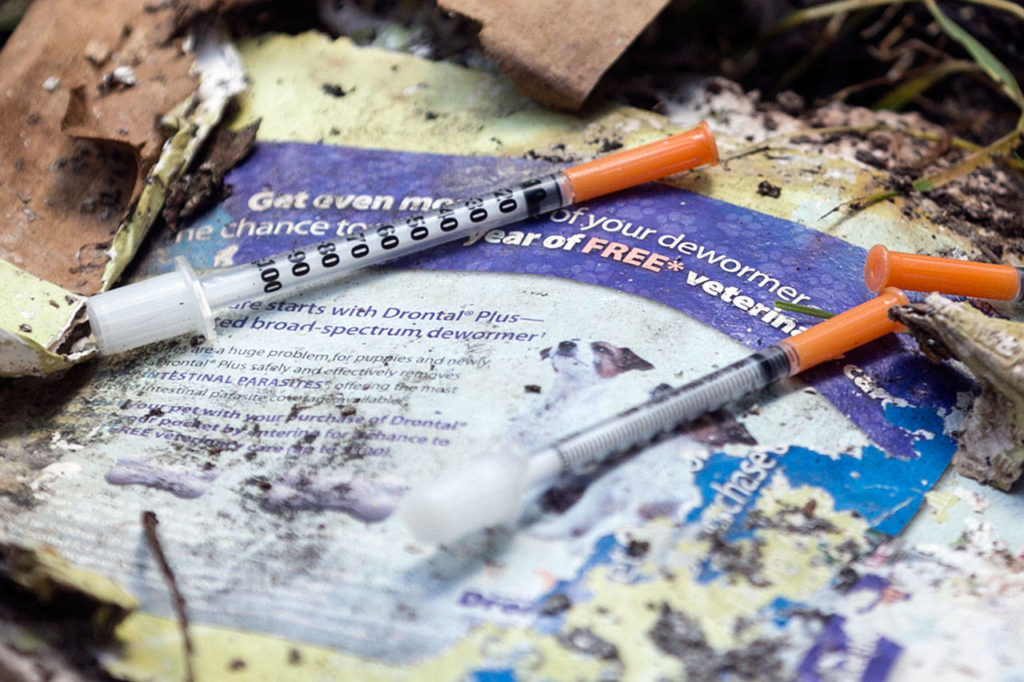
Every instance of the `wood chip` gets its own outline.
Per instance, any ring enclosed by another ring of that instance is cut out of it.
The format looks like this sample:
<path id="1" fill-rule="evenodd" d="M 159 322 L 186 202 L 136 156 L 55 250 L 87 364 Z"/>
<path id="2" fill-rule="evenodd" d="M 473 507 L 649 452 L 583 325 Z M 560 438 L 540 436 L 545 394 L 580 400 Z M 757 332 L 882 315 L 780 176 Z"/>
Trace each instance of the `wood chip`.
<path id="1" fill-rule="evenodd" d="M 958 473 L 1007 491 L 1024 471 L 1024 324 L 986 316 L 966 302 L 958 303 L 937 294 L 930 294 L 923 303 L 894 309 L 893 316 L 908 327 L 918 340 L 924 352 L 934 359 L 950 356 L 962 361 L 977 378 L 981 389 L 965 422 L 953 463 Z"/>
<path id="2" fill-rule="evenodd" d="M 604 73 L 667 4 L 667 0 L 636 0 L 632 2 L 609 2 L 605 0 L 566 0 L 556 3 L 539 3 L 532 0 L 511 0 L 501 3 L 490 0 L 440 0 L 439 4 L 443 9 L 460 13 L 482 24 L 480 39 L 483 46 L 523 93 L 545 104 L 571 110 L 578 109 Z"/>

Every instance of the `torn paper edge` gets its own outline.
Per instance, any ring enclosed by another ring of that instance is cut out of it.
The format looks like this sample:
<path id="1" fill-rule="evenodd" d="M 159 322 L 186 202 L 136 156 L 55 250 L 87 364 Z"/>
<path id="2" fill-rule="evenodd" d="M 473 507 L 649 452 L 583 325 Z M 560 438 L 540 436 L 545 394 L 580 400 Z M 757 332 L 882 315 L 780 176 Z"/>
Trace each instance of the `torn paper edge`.
<path id="1" fill-rule="evenodd" d="M 132 214 L 118 230 L 107 253 L 111 257 L 101 280 L 101 290 L 108 290 L 123 272 L 138 249 L 145 235 L 156 219 L 165 200 L 169 187 L 182 176 L 215 126 L 219 123 L 230 100 L 245 90 L 246 79 L 240 56 L 233 45 L 211 28 L 196 33 L 194 71 L 200 76 L 200 83 L 196 93 L 165 116 L 163 122 L 176 132 L 165 142 L 160 157 L 146 178 L 146 183 Z"/>
<path id="2" fill-rule="evenodd" d="M 211 28 L 197 34 L 194 42 L 196 58 L 193 68 L 200 76 L 200 83 L 195 93 L 165 116 L 164 121 L 176 132 L 165 142 L 159 159 L 147 175 L 144 188 L 131 214 L 116 231 L 108 254 L 110 258 L 101 280 L 101 290 L 109 289 L 125 269 L 159 214 L 170 185 L 183 174 L 213 129 L 220 121 L 229 101 L 246 89 L 246 78 L 240 56 L 233 45 Z M 34 279 L 38 285 L 52 287 L 62 300 L 69 296 L 80 303 L 69 308 L 70 312 L 56 328 L 52 324 L 31 334 L 0 327 L 0 375 L 9 377 L 46 374 L 64 369 L 93 355 L 94 347 L 76 348 L 75 352 L 64 354 L 54 351 L 80 322 L 77 317 L 85 298 L 31 275 L 4 261 L 2 265 Z"/>

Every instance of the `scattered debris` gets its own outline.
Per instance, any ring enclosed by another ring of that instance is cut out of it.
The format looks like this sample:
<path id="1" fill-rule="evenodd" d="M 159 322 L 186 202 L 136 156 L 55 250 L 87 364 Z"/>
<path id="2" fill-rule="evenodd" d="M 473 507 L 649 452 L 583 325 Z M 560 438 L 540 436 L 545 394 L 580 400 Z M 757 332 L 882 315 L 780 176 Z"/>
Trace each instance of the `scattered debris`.
<path id="1" fill-rule="evenodd" d="M 778 186 L 771 183 L 766 180 L 762 180 L 758 185 L 757 192 L 759 195 L 771 198 L 779 198 L 781 194 L 781 187 Z"/>
<path id="2" fill-rule="evenodd" d="M 964 363 L 978 379 L 980 391 L 964 424 L 953 463 L 958 473 L 1008 491 L 1024 470 L 1024 324 L 986 316 L 967 302 L 958 303 L 934 293 L 927 296 L 924 303 L 894 309 L 890 315 L 907 326 L 917 339 L 923 352 L 935 361 L 951 357 Z"/>
<path id="3" fill-rule="evenodd" d="M 682 661 L 685 667 L 685 678 L 695 680 L 715 680 L 722 679 L 745 680 L 785 680 L 783 660 L 779 656 L 781 642 L 760 638 L 753 640 L 745 646 L 722 652 L 717 651 L 708 643 L 706 636 L 697 620 L 683 612 L 672 609 L 668 604 L 662 602 L 660 618 L 647 634 L 659 650 Z"/>
<path id="4" fill-rule="evenodd" d="M 560 592 L 551 595 L 543 601 L 540 607 L 540 614 L 547 616 L 553 616 L 564 612 L 568 610 L 572 607 L 572 601 L 568 596 Z"/>
<path id="5" fill-rule="evenodd" d="M 121 65 L 106 73 L 100 82 L 97 87 L 100 92 L 104 94 L 114 91 L 127 89 L 136 85 L 137 81 L 137 77 L 134 70 L 129 66 Z"/>
<path id="6" fill-rule="evenodd" d="M 568 632 L 558 634 L 558 641 L 565 646 L 586 655 L 603 660 L 614 660 L 619 659 L 619 652 L 615 645 L 599 637 L 588 628 L 575 628 Z"/>
<path id="7" fill-rule="evenodd" d="M 176 614 L 182 633 L 185 662 L 186 682 L 194 682 L 195 678 L 194 667 L 194 648 L 190 633 L 185 599 L 179 589 L 173 572 L 167 559 L 157 533 L 158 519 L 156 513 L 148 510 L 141 513 L 141 521 L 146 542 L 148 547 L 159 567 L 162 576 L 172 596 L 172 605 Z"/>
<path id="8" fill-rule="evenodd" d="M 6 682 L 97 682 L 110 679 L 100 668 L 94 651 L 112 644 L 114 630 L 138 604 L 133 597 L 103 577 L 71 565 L 53 550 L 45 548 L 34 549 L 16 542 L 0 541 L 0 592 L 5 596 L 0 602 L 0 678 Z"/>
<path id="9" fill-rule="evenodd" d="M 224 177 L 227 172 L 247 157 L 252 151 L 259 125 L 258 121 L 235 132 L 223 127 L 217 128 L 205 149 L 205 153 L 194 170 L 189 171 L 171 185 L 161 214 L 172 231 L 176 232 L 186 223 L 231 194 L 231 187 L 224 184 Z"/>
<path id="10" fill-rule="evenodd" d="M 763 561 L 764 540 L 758 539 L 747 541 L 729 541 L 721 531 L 705 535 L 710 542 L 708 553 L 709 566 L 728 575 L 731 582 L 747 581 L 752 586 L 761 588 L 771 586 L 771 582 L 765 575 L 765 567 Z"/>
<path id="11" fill-rule="evenodd" d="M 635 539 L 631 539 L 626 548 L 627 555 L 633 558 L 641 558 L 647 555 L 650 549 L 650 543 L 647 541 L 643 541 Z"/>
<path id="12" fill-rule="evenodd" d="M 324 93 L 333 97 L 340 98 L 348 94 L 351 90 L 347 91 L 339 84 L 324 83 L 322 86 Z"/>

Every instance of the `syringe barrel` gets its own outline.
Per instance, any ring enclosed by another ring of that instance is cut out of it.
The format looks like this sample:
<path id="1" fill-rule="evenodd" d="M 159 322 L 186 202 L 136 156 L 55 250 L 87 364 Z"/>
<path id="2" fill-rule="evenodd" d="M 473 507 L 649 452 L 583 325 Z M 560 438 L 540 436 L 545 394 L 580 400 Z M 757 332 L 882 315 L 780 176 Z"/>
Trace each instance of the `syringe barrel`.
<path id="1" fill-rule="evenodd" d="M 216 311 L 235 303 L 269 296 L 280 297 L 319 286 L 357 270 L 399 258 L 432 246 L 452 241 L 476 232 L 492 229 L 540 215 L 571 204 L 573 199 L 570 185 L 562 171 L 447 205 L 430 212 L 370 227 L 350 234 L 255 261 L 246 265 L 202 278 L 203 288 L 211 309 Z"/>
<path id="2" fill-rule="evenodd" d="M 531 218 L 571 204 L 574 198 L 571 184 L 562 171 L 445 206 L 431 212 L 375 226 L 331 240 L 327 240 L 242 265 L 216 271 L 197 279 L 184 261 L 179 261 L 178 271 L 90 297 L 88 301 L 89 319 L 102 354 L 118 353 L 150 343 L 189 333 L 211 336 L 214 315 L 235 303 L 270 298 L 281 298 L 334 281 L 354 271 L 394 259 L 480 231 L 484 231 Z"/>
<path id="3" fill-rule="evenodd" d="M 518 511 L 521 493 L 562 474 L 580 471 L 617 453 L 647 442 L 677 425 L 714 410 L 750 392 L 766 386 L 791 373 L 791 356 L 782 346 L 772 346 L 762 352 L 752 355 L 562 439 L 527 458 L 500 451 L 478 458 L 462 469 L 450 471 L 440 478 L 411 492 L 400 507 L 400 516 L 419 539 L 426 542 L 446 542 L 481 528 L 510 521 Z"/>
<path id="4" fill-rule="evenodd" d="M 578 471 L 609 456 L 642 444 L 677 426 L 721 407 L 751 392 L 758 390 L 792 374 L 792 357 L 783 346 L 775 345 L 719 369 L 701 378 L 671 390 L 657 397 L 619 413 L 609 419 L 559 440 L 547 449 L 558 458 L 560 473 Z"/>
<path id="5" fill-rule="evenodd" d="M 763 350 L 616 415 L 591 427 L 567 436 L 534 456 L 538 460 L 531 464 L 531 486 L 552 475 L 578 470 L 606 457 L 644 443 L 680 424 L 717 409 L 749 393 L 763 388 L 780 379 L 791 376 L 885 335 L 903 329 L 902 325 L 889 319 L 888 312 L 891 307 L 908 304 L 906 293 L 891 287 L 885 289 L 876 297 Z"/>

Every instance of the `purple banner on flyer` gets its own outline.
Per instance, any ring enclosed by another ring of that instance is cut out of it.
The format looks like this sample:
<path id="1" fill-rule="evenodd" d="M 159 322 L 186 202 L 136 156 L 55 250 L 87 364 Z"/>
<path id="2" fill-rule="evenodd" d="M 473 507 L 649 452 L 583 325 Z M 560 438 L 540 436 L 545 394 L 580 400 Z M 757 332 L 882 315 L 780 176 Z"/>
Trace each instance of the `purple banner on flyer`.
<path id="1" fill-rule="evenodd" d="M 660 184 L 652 183 L 518 224 L 483 232 L 394 263 L 406 268 L 509 272 L 561 277 L 625 291 L 668 305 L 757 350 L 814 324 L 816 319 L 775 309 L 777 300 L 840 312 L 870 298 L 862 277 L 865 250 L 796 223 Z M 354 229 L 438 207 L 448 201 L 552 171 L 549 163 L 517 159 L 470 157 L 332 147 L 297 143 L 259 144 L 251 158 L 226 177 L 234 192 L 215 209 L 174 238 L 157 245 L 145 267 L 154 272 L 168 267 L 173 256 L 187 253 L 195 268 L 245 262 L 345 234 Z M 853 352 L 844 362 L 833 362 L 808 372 L 806 378 L 890 456 L 917 462 L 914 477 L 930 485 L 947 465 L 953 446 L 921 435 L 920 423 L 948 413 L 965 382 L 958 375 L 919 356 L 908 339 L 890 337 Z M 899 400 L 900 408 L 878 397 L 878 388 Z"/>

